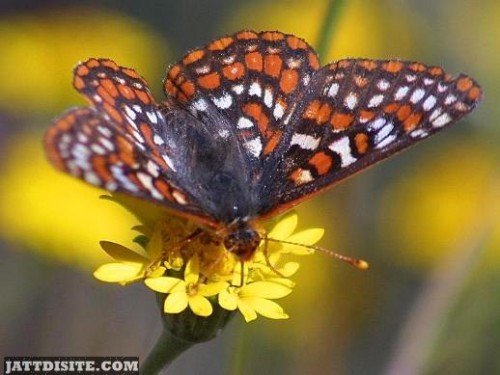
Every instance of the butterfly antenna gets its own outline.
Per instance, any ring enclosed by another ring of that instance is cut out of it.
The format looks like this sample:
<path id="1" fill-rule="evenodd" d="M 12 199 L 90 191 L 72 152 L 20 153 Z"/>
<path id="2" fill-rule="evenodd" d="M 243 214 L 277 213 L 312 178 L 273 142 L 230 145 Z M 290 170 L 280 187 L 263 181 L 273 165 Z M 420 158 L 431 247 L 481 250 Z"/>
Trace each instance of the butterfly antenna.
<path id="1" fill-rule="evenodd" d="M 267 237 L 268 241 L 298 246 L 306 248 L 313 250 L 319 251 L 327 255 L 342 261 L 360 270 L 368 270 L 369 266 L 368 262 L 364 261 L 365 260 L 358 259 L 343 255 L 322 247 L 314 245 L 307 245 L 299 243 L 292 242 L 284 240 L 275 239 Z"/>

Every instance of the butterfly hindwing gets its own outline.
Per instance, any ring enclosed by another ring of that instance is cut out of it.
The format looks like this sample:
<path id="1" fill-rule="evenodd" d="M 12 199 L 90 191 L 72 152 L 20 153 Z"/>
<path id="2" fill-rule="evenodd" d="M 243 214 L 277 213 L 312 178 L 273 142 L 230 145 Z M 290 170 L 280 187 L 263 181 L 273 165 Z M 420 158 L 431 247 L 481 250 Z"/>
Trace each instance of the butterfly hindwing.
<path id="1" fill-rule="evenodd" d="M 310 87 L 301 100 L 301 106 L 291 116 L 288 136 L 280 150 L 283 155 L 275 166 L 268 166 L 269 172 L 276 170 L 269 185 L 274 186 L 269 193 L 270 198 L 263 203 L 263 211 L 273 214 L 288 207 L 333 184 L 449 126 L 474 109 L 481 97 L 481 88 L 470 78 L 462 74 L 455 78 L 447 74 L 440 67 L 428 67 L 420 63 L 389 60 L 382 61 L 349 59 L 326 65 L 313 76 Z"/>

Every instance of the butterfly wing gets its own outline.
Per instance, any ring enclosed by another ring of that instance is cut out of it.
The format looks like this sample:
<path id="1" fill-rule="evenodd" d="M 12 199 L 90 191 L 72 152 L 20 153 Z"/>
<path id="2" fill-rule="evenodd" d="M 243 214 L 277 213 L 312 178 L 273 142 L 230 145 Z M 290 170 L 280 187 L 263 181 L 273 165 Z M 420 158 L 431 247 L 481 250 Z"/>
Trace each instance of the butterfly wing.
<path id="1" fill-rule="evenodd" d="M 281 141 L 284 131 L 283 119 L 285 112 L 296 105 L 296 97 L 308 83 L 314 71 L 319 68 L 318 56 L 307 43 L 297 37 L 277 32 L 264 32 L 242 31 L 233 35 L 221 38 L 202 48 L 191 51 L 171 67 L 164 82 L 164 88 L 167 95 L 204 122 L 205 126 L 213 126 L 213 137 L 221 137 L 237 144 L 243 157 L 242 165 L 247 165 L 255 172 L 261 172 L 263 162 Z"/>
<path id="2" fill-rule="evenodd" d="M 261 208 L 262 216 L 271 216 L 284 211 L 341 180 L 412 145 L 453 124 L 475 108 L 482 96 L 480 87 L 469 76 L 461 75 L 455 78 L 447 74 L 440 67 L 429 67 L 420 63 L 391 60 L 376 61 L 372 60 L 346 59 L 325 66 L 315 74 L 300 100 L 300 107 L 288 115 L 290 119 L 289 131 L 277 151 L 274 159 L 265 166 L 263 189 L 260 194 L 264 197 Z"/>
<path id="3" fill-rule="evenodd" d="M 91 59 L 75 67 L 74 87 L 92 103 L 91 107 L 71 109 L 56 120 L 46 133 L 44 141 L 45 149 L 50 161 L 59 169 L 83 180 L 88 183 L 113 192 L 121 192 L 162 204 L 182 214 L 195 217 L 204 222 L 214 225 L 213 220 L 204 214 L 199 201 L 183 188 L 177 176 L 183 160 L 179 156 L 186 155 L 175 148 L 174 142 L 170 142 L 165 134 L 170 122 L 181 122 L 182 112 L 172 110 L 166 117 L 152 97 L 145 81 L 131 69 L 120 67 L 110 60 L 102 59 Z"/>

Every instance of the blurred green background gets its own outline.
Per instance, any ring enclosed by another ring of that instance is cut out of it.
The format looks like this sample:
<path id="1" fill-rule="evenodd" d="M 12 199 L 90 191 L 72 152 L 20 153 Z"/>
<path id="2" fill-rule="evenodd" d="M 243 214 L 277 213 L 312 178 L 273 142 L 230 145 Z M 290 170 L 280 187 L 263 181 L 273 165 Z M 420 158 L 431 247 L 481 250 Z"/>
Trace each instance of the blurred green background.
<path id="1" fill-rule="evenodd" d="M 298 210 L 302 225 L 327 228 L 323 246 L 370 261 L 371 270 L 361 273 L 319 254 L 305 260 L 296 280 L 298 284 L 293 294 L 281 302 L 292 318 L 284 322 L 263 319 L 246 325 L 237 317 L 217 340 L 198 346 L 181 356 L 171 368 L 170 374 L 500 374 L 500 177 L 498 172 L 500 99 L 500 2 L 496 0 L 376 0 L 372 1 L 346 0 L 327 52 L 321 56 L 322 63 L 345 57 L 402 58 L 440 65 L 451 73 L 466 72 L 484 86 L 485 98 L 479 109 L 456 126 L 304 204 Z M 145 357 L 160 333 L 160 322 L 153 294 L 140 284 L 125 288 L 100 283 L 91 277 L 94 267 L 109 260 L 97 243 L 103 239 L 130 244 L 135 220 L 119 207 L 97 198 L 102 192 L 56 172 L 45 162 L 40 139 L 53 118 L 69 106 L 86 104 L 71 87 L 73 65 L 89 57 L 110 57 L 121 65 L 133 67 L 147 79 L 158 98 L 162 97 L 161 81 L 167 67 L 188 50 L 221 36 L 246 28 L 276 30 L 297 34 L 316 47 L 328 4 L 328 0 L 286 1 L 199 0 L 121 1 L 0 0 L 0 319 L 0 355 L 128 355 Z"/>

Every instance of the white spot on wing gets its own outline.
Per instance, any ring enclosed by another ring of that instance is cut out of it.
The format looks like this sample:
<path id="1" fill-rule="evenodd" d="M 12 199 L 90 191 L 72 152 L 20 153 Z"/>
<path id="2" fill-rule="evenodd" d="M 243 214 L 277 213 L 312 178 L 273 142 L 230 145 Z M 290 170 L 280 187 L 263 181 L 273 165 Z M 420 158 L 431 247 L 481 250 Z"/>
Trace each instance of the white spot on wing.
<path id="1" fill-rule="evenodd" d="M 423 109 L 426 111 L 428 111 L 433 108 L 437 101 L 435 96 L 431 95 L 424 101 L 423 105 Z"/>
<path id="2" fill-rule="evenodd" d="M 247 149 L 250 153 L 252 155 L 257 158 L 259 157 L 262 151 L 262 143 L 259 137 L 246 141 L 244 144 Z"/>
<path id="3" fill-rule="evenodd" d="M 244 86 L 240 84 L 236 85 L 235 85 L 230 89 L 238 95 L 241 95 L 242 94 L 244 90 Z"/>
<path id="4" fill-rule="evenodd" d="M 262 93 L 262 89 L 260 84 L 256 82 L 253 82 L 250 87 L 249 90 L 249 95 L 252 96 L 256 96 L 261 97 Z"/>
<path id="5" fill-rule="evenodd" d="M 218 98 L 213 98 L 212 100 L 215 105 L 219 108 L 221 109 L 225 109 L 230 108 L 233 102 L 232 96 L 228 93 L 225 93 L 225 94 Z"/>
<path id="6" fill-rule="evenodd" d="M 374 142 L 377 145 L 389 135 L 394 128 L 394 125 L 390 122 L 389 122 L 379 130 L 377 134 L 375 135 Z"/>
<path id="7" fill-rule="evenodd" d="M 358 102 L 358 99 L 356 94 L 352 92 L 350 92 L 346 97 L 344 101 L 345 106 L 351 110 L 355 108 Z"/>
<path id="8" fill-rule="evenodd" d="M 444 105 L 449 105 L 453 103 L 457 100 L 457 97 L 452 94 L 449 94 L 446 98 L 444 103 L 446 104 Z"/>
<path id="9" fill-rule="evenodd" d="M 278 120 L 282 118 L 284 114 L 284 108 L 279 102 L 277 103 L 276 103 L 274 108 L 273 115 L 275 118 L 276 119 Z"/>
<path id="10" fill-rule="evenodd" d="M 394 95 L 394 99 L 400 101 L 398 100 L 402 100 L 405 97 L 409 90 L 409 87 L 407 86 L 403 86 L 399 88 Z"/>
<path id="11" fill-rule="evenodd" d="M 424 96 L 425 94 L 425 90 L 418 88 L 413 92 L 411 96 L 410 101 L 414 104 L 418 103 Z"/>
<path id="12" fill-rule="evenodd" d="M 89 183 L 95 185 L 99 185 L 101 184 L 101 180 L 99 178 L 94 172 L 90 171 L 86 171 L 84 174 L 84 179 Z"/>
<path id="13" fill-rule="evenodd" d="M 384 139 L 379 143 L 376 146 L 376 148 L 382 148 L 386 146 L 391 143 L 397 138 L 395 134 L 392 134 Z"/>
<path id="14" fill-rule="evenodd" d="M 254 126 L 253 122 L 247 118 L 243 117 L 240 117 L 237 124 L 237 128 L 241 129 L 250 128 Z"/>
<path id="15" fill-rule="evenodd" d="M 377 88 L 378 86 L 379 90 L 383 91 L 387 90 L 390 86 L 389 82 L 386 80 L 382 79 L 377 83 Z"/>
<path id="16" fill-rule="evenodd" d="M 202 112 L 206 110 L 208 106 L 208 104 L 206 100 L 204 99 L 199 99 L 193 103 L 193 107 L 198 111 Z"/>
<path id="17" fill-rule="evenodd" d="M 337 153 L 341 158 L 341 167 L 345 167 L 355 162 L 357 159 L 352 156 L 348 137 L 343 137 L 338 140 L 332 143 L 329 147 L 329 149 Z"/>
<path id="18" fill-rule="evenodd" d="M 330 87 L 328 91 L 327 96 L 332 97 L 332 98 L 336 96 L 338 92 L 339 88 L 339 84 L 337 83 L 333 83 Z"/>
<path id="19" fill-rule="evenodd" d="M 269 108 L 273 107 L 272 106 L 273 100 L 273 93 L 272 89 L 268 88 L 266 88 L 264 92 L 264 104 Z"/>
<path id="20" fill-rule="evenodd" d="M 373 121 L 368 125 L 368 129 L 371 130 L 377 130 L 381 128 L 386 122 L 387 121 L 383 118 L 379 118 Z"/>
<path id="21" fill-rule="evenodd" d="M 157 124 L 158 119 L 156 113 L 152 111 L 147 111 L 146 114 L 149 119 L 151 123 L 156 124 Z"/>
<path id="22" fill-rule="evenodd" d="M 149 160 L 146 166 L 147 169 L 150 174 L 154 177 L 158 177 L 159 175 L 159 168 L 157 164 L 151 160 Z"/>
<path id="23" fill-rule="evenodd" d="M 441 127 L 449 123 L 452 119 L 449 115 L 448 113 L 444 113 L 432 121 L 433 126 L 436 127 Z"/>
<path id="24" fill-rule="evenodd" d="M 123 105 L 123 108 L 126 114 L 131 120 L 135 120 L 136 118 L 136 113 L 127 105 Z"/>
<path id="25" fill-rule="evenodd" d="M 379 94 L 374 96 L 370 99 L 370 100 L 368 104 L 369 109 L 370 108 L 375 107 L 381 104 L 384 98 L 385 97 L 381 94 Z"/>
<path id="26" fill-rule="evenodd" d="M 312 136 L 305 134 L 295 133 L 292 137 L 290 145 L 297 145 L 303 149 L 310 150 L 315 150 L 319 145 L 321 138 L 316 138 Z"/>

